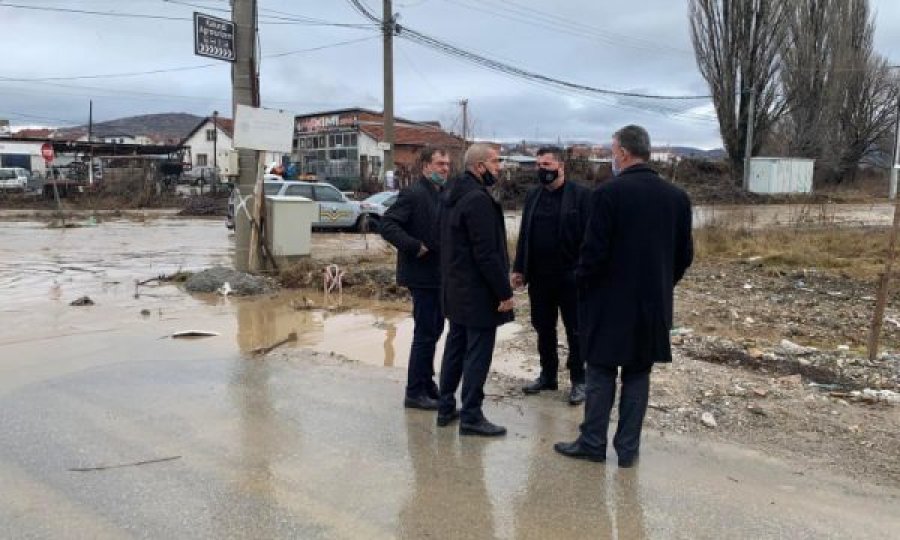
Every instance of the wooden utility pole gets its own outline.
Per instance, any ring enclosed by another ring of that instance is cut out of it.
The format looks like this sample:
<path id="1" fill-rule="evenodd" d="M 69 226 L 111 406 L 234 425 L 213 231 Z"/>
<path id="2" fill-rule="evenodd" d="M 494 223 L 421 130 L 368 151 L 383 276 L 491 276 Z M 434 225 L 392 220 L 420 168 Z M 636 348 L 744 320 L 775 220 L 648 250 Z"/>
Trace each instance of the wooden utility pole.
<path id="1" fill-rule="evenodd" d="M 389 146 L 384 151 L 384 175 L 385 181 L 393 175 L 394 165 L 394 144 L 395 140 L 394 129 L 394 105 L 393 82 L 393 38 L 395 26 L 391 0 L 383 0 L 383 17 L 382 21 L 383 43 L 383 66 L 384 134 L 384 142 Z"/>
<path id="2" fill-rule="evenodd" d="M 891 196 L 894 200 L 894 210 L 893 223 L 890 234 L 887 256 L 885 267 L 880 279 L 876 298 L 876 302 L 868 345 L 868 359 L 873 362 L 878 356 L 880 338 L 883 325 L 884 312 L 887 305 L 892 268 L 896 254 L 896 244 L 898 233 L 900 229 L 900 199 L 896 198 L 898 166 L 900 162 L 900 93 L 898 91 L 897 120 L 891 166 L 891 182 L 890 186 Z"/>
<path id="3" fill-rule="evenodd" d="M 235 61 L 232 65 L 232 118 L 234 120 L 237 104 L 259 107 L 259 91 L 256 64 L 256 26 L 257 0 L 232 0 L 232 20 L 235 25 Z M 234 261 L 236 269 L 244 272 L 254 270 L 250 265 L 252 243 L 255 237 L 256 226 L 248 216 L 256 208 L 258 196 L 255 194 L 258 174 L 258 152 L 252 150 L 238 149 L 238 183 L 236 187 L 238 198 L 235 207 L 235 244 Z"/>

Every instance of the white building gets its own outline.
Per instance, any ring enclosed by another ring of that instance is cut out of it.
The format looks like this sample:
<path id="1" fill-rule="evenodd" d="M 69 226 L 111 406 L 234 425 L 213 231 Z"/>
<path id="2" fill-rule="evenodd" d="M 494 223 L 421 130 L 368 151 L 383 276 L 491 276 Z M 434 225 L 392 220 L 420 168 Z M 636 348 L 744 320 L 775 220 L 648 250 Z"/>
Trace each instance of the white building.
<path id="1" fill-rule="evenodd" d="M 222 154 L 233 149 L 233 120 L 225 118 L 218 118 L 214 126 L 212 117 L 206 117 L 181 141 L 185 151 L 185 162 L 189 162 L 192 167 L 212 167 L 214 162 L 214 153 Z"/>

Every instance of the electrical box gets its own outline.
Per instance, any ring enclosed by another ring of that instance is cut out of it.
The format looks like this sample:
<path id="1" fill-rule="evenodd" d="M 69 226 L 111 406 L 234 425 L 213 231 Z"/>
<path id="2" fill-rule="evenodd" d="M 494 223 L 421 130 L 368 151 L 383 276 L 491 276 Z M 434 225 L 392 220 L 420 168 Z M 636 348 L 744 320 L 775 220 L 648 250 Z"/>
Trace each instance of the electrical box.
<path id="1" fill-rule="evenodd" d="M 219 150 L 216 152 L 217 156 L 217 165 L 219 168 L 219 174 L 224 177 L 231 176 L 238 176 L 239 172 L 238 165 L 238 153 L 234 150 Z"/>
<path id="2" fill-rule="evenodd" d="M 290 262 L 294 258 L 311 255 L 311 238 L 312 225 L 318 218 L 318 207 L 317 203 L 307 198 L 298 196 L 271 196 L 266 198 L 266 232 L 269 250 L 278 262 L 286 261 Z"/>

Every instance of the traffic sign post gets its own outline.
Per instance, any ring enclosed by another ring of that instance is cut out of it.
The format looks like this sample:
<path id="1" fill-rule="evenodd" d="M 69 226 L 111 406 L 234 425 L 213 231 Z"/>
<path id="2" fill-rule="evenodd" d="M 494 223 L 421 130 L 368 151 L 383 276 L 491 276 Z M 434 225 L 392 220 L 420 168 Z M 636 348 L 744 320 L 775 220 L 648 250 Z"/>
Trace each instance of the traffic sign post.
<path id="1" fill-rule="evenodd" d="M 236 58 L 235 47 L 235 24 L 231 21 L 199 13 L 194 11 L 194 47 L 196 55 L 207 57 L 230 62 L 235 62 Z"/>
<path id="2" fill-rule="evenodd" d="M 53 161 L 55 156 L 53 147 L 51 143 L 47 142 L 42 145 L 41 150 L 41 154 L 43 158 L 48 165 Z"/>

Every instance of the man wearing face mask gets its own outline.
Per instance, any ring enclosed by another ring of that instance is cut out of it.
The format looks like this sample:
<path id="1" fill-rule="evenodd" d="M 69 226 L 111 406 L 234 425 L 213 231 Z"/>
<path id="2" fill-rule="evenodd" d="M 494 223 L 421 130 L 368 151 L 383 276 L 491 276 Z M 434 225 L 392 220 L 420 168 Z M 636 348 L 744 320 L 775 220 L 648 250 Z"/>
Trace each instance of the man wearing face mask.
<path id="1" fill-rule="evenodd" d="M 468 149 L 464 157 L 465 173 L 454 179 L 443 199 L 439 220 L 441 257 L 442 303 L 449 325 L 440 374 L 440 397 L 437 425 L 443 427 L 460 418 L 460 435 L 503 436 L 507 430 L 486 420 L 482 410 L 483 389 L 490 368 L 497 327 L 513 320 L 513 294 L 508 278 L 509 270 L 504 219 L 501 207 L 486 190 L 496 182 L 500 169 L 499 155 L 491 145 L 475 144 Z M 455 394 L 461 380 L 462 408 L 457 412 Z"/>
<path id="2" fill-rule="evenodd" d="M 449 154 L 445 148 L 427 147 L 420 152 L 421 176 L 416 183 L 400 191 L 396 201 L 384 214 L 380 228 L 382 237 L 397 249 L 397 284 L 409 288 L 413 304 L 414 330 L 408 365 L 408 376 L 404 404 L 406 408 L 437 410 L 438 389 L 434 381 L 434 360 L 436 344 L 443 330 L 444 320 L 440 304 L 440 261 L 434 224 L 439 202 L 439 195 L 448 177 L 450 166 Z"/>
<path id="3" fill-rule="evenodd" d="M 569 403 L 573 406 L 585 401 L 585 374 L 584 361 L 579 349 L 575 270 L 590 211 L 590 190 L 566 178 L 563 151 L 560 147 L 544 147 L 537 152 L 537 177 L 540 184 L 527 194 L 521 223 L 511 281 L 512 287 L 519 288 L 528 285 L 532 324 L 537 334 L 541 373 L 535 381 L 523 387 L 525 394 L 536 394 L 545 390 L 557 390 L 558 364 L 557 316 L 561 313 L 569 347 L 567 363 L 571 384 Z"/>

